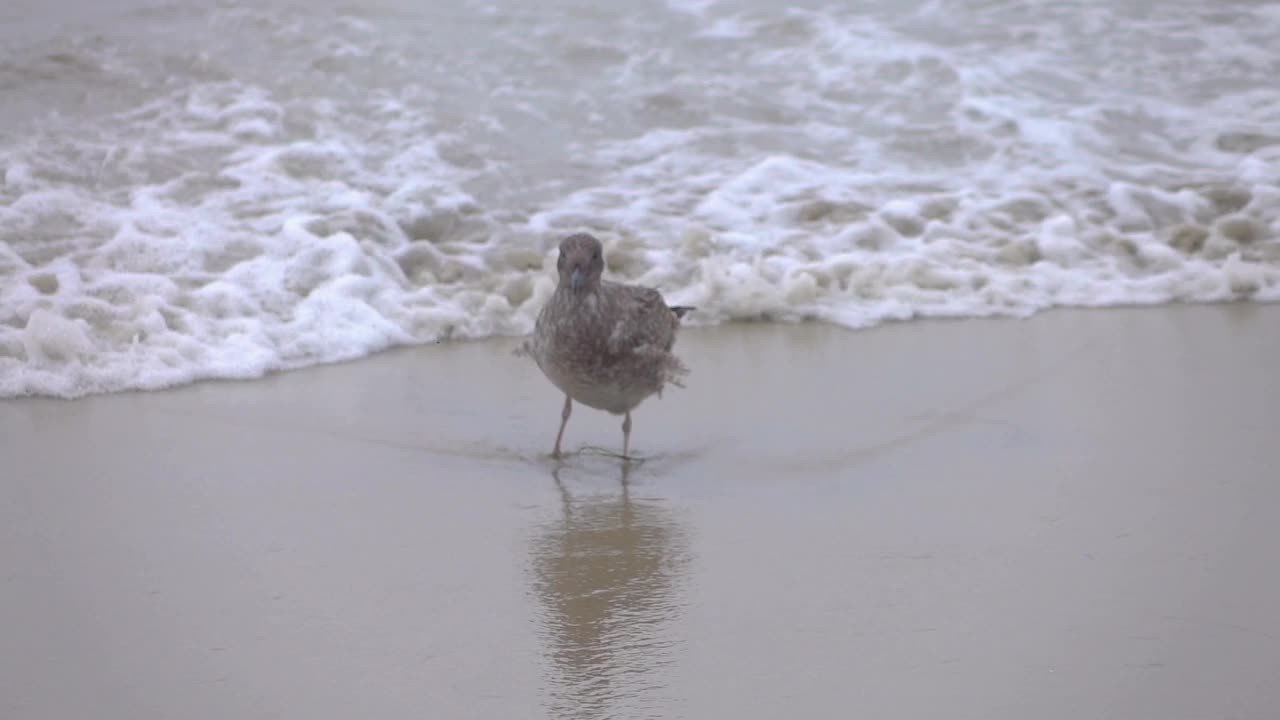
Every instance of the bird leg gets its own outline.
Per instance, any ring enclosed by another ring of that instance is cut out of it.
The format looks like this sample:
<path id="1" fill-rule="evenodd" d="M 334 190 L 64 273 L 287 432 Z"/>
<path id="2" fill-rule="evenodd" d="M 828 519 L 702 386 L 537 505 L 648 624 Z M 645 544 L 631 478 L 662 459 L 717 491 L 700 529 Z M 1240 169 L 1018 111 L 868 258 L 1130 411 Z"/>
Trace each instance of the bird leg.
<path id="1" fill-rule="evenodd" d="M 561 453 L 560 448 L 562 437 L 569 418 L 571 413 L 572 405 L 571 398 L 566 393 L 565 403 L 562 412 L 562 421 L 555 441 L 555 445 L 552 453 L 552 457 L 559 458 Z"/>
<path id="2" fill-rule="evenodd" d="M 631 429 L 631 417 L 629 412 L 626 412 L 622 427 L 624 436 L 623 457 L 625 459 L 629 459 L 629 437 Z"/>

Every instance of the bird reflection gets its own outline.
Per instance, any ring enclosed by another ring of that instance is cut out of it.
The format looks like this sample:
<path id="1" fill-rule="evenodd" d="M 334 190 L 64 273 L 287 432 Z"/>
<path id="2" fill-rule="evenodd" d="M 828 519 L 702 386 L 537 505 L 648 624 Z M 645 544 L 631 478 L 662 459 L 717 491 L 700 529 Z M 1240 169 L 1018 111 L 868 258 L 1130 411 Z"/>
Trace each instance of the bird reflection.
<path id="1" fill-rule="evenodd" d="M 541 528 L 533 544 L 533 585 L 543 609 L 543 633 L 547 643 L 552 718 L 595 718 L 644 715 L 662 700 L 666 671 L 679 641 L 670 625 L 681 609 L 680 582 L 688 562 L 688 537 L 668 507 L 660 502 L 633 498 L 629 481 L 630 465 L 623 464 L 621 488 L 603 496 L 573 498 L 559 467 L 551 473 L 561 496 L 561 517 Z"/>

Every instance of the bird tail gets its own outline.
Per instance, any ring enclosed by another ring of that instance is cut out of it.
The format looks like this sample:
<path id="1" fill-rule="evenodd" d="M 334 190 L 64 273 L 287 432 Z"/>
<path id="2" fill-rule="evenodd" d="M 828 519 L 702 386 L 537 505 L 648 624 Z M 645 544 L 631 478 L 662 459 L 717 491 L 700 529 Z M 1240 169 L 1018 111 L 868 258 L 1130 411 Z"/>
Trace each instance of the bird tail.
<path id="1" fill-rule="evenodd" d="M 668 354 L 666 360 L 663 376 L 663 381 L 677 387 L 684 388 L 683 378 L 690 374 L 688 367 L 683 364 L 680 360 L 673 355 Z"/>
<path id="2" fill-rule="evenodd" d="M 670 306 L 669 309 L 676 315 L 677 319 L 683 318 L 684 315 L 696 309 L 695 307 L 689 306 Z"/>

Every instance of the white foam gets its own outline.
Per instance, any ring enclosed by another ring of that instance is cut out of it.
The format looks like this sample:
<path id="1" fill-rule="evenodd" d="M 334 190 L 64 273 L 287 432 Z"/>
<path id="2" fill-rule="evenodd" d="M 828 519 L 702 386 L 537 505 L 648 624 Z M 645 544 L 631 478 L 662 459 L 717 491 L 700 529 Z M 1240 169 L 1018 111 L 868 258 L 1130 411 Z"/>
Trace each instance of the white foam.
<path id="1" fill-rule="evenodd" d="M 738 10 L 723 2 L 672 2 L 670 23 L 625 21 L 610 27 L 611 52 L 590 56 L 542 45 L 591 31 L 557 15 L 498 5 L 476 10 L 492 46 L 439 34 L 443 57 L 413 55 L 434 44 L 374 17 L 301 18 L 272 10 L 228 9 L 211 20 L 276 34 L 259 43 L 281 66 L 256 79 L 241 78 L 266 62 L 236 64 L 238 47 L 196 64 L 204 74 L 165 85 L 131 110 L 74 120 L 0 142 L 0 397 L 33 394 L 64 396 L 178 385 L 202 378 L 253 378 L 272 371 L 354 358 L 395 345 L 527 333 L 554 285 L 554 244 L 565 233 L 588 228 L 605 240 L 609 277 L 660 287 L 671 302 L 699 307 L 687 321 L 706 324 L 740 319 L 819 320 L 856 328 L 918 317 L 1024 316 L 1055 306 L 1280 299 L 1280 112 L 1265 38 L 1280 33 L 1280 15 L 1263 10 L 1202 34 L 1161 17 L 1117 23 L 1107 7 L 1086 7 L 1068 19 L 1028 0 L 961 17 L 942 3 L 887 20 L 867 11 Z M 573 84 L 558 56 L 604 66 L 598 77 Z M 102 66 L 137 73 L 125 45 Z M 1074 29 L 1077 21 L 1095 29 L 1088 43 Z"/>
<path id="2" fill-rule="evenodd" d="M 41 365 L 72 362 L 93 351 L 93 345 L 86 332 L 87 324 L 82 321 L 69 319 L 43 308 L 37 308 L 30 313 L 23 334 L 23 344 L 28 358 Z"/>
<path id="3" fill-rule="evenodd" d="M 666 0 L 667 7 L 675 11 L 689 14 L 697 16 L 701 16 L 705 14 L 707 10 L 716 4 L 719 0 Z"/>

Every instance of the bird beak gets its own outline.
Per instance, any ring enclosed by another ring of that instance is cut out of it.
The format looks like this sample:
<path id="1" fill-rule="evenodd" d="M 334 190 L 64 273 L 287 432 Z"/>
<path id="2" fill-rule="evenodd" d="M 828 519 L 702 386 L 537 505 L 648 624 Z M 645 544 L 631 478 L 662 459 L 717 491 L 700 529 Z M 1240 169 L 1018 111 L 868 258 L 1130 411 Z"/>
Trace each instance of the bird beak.
<path id="1" fill-rule="evenodd" d="M 571 276 L 571 288 L 576 294 L 581 288 L 584 281 L 584 272 L 580 267 L 574 269 Z"/>

